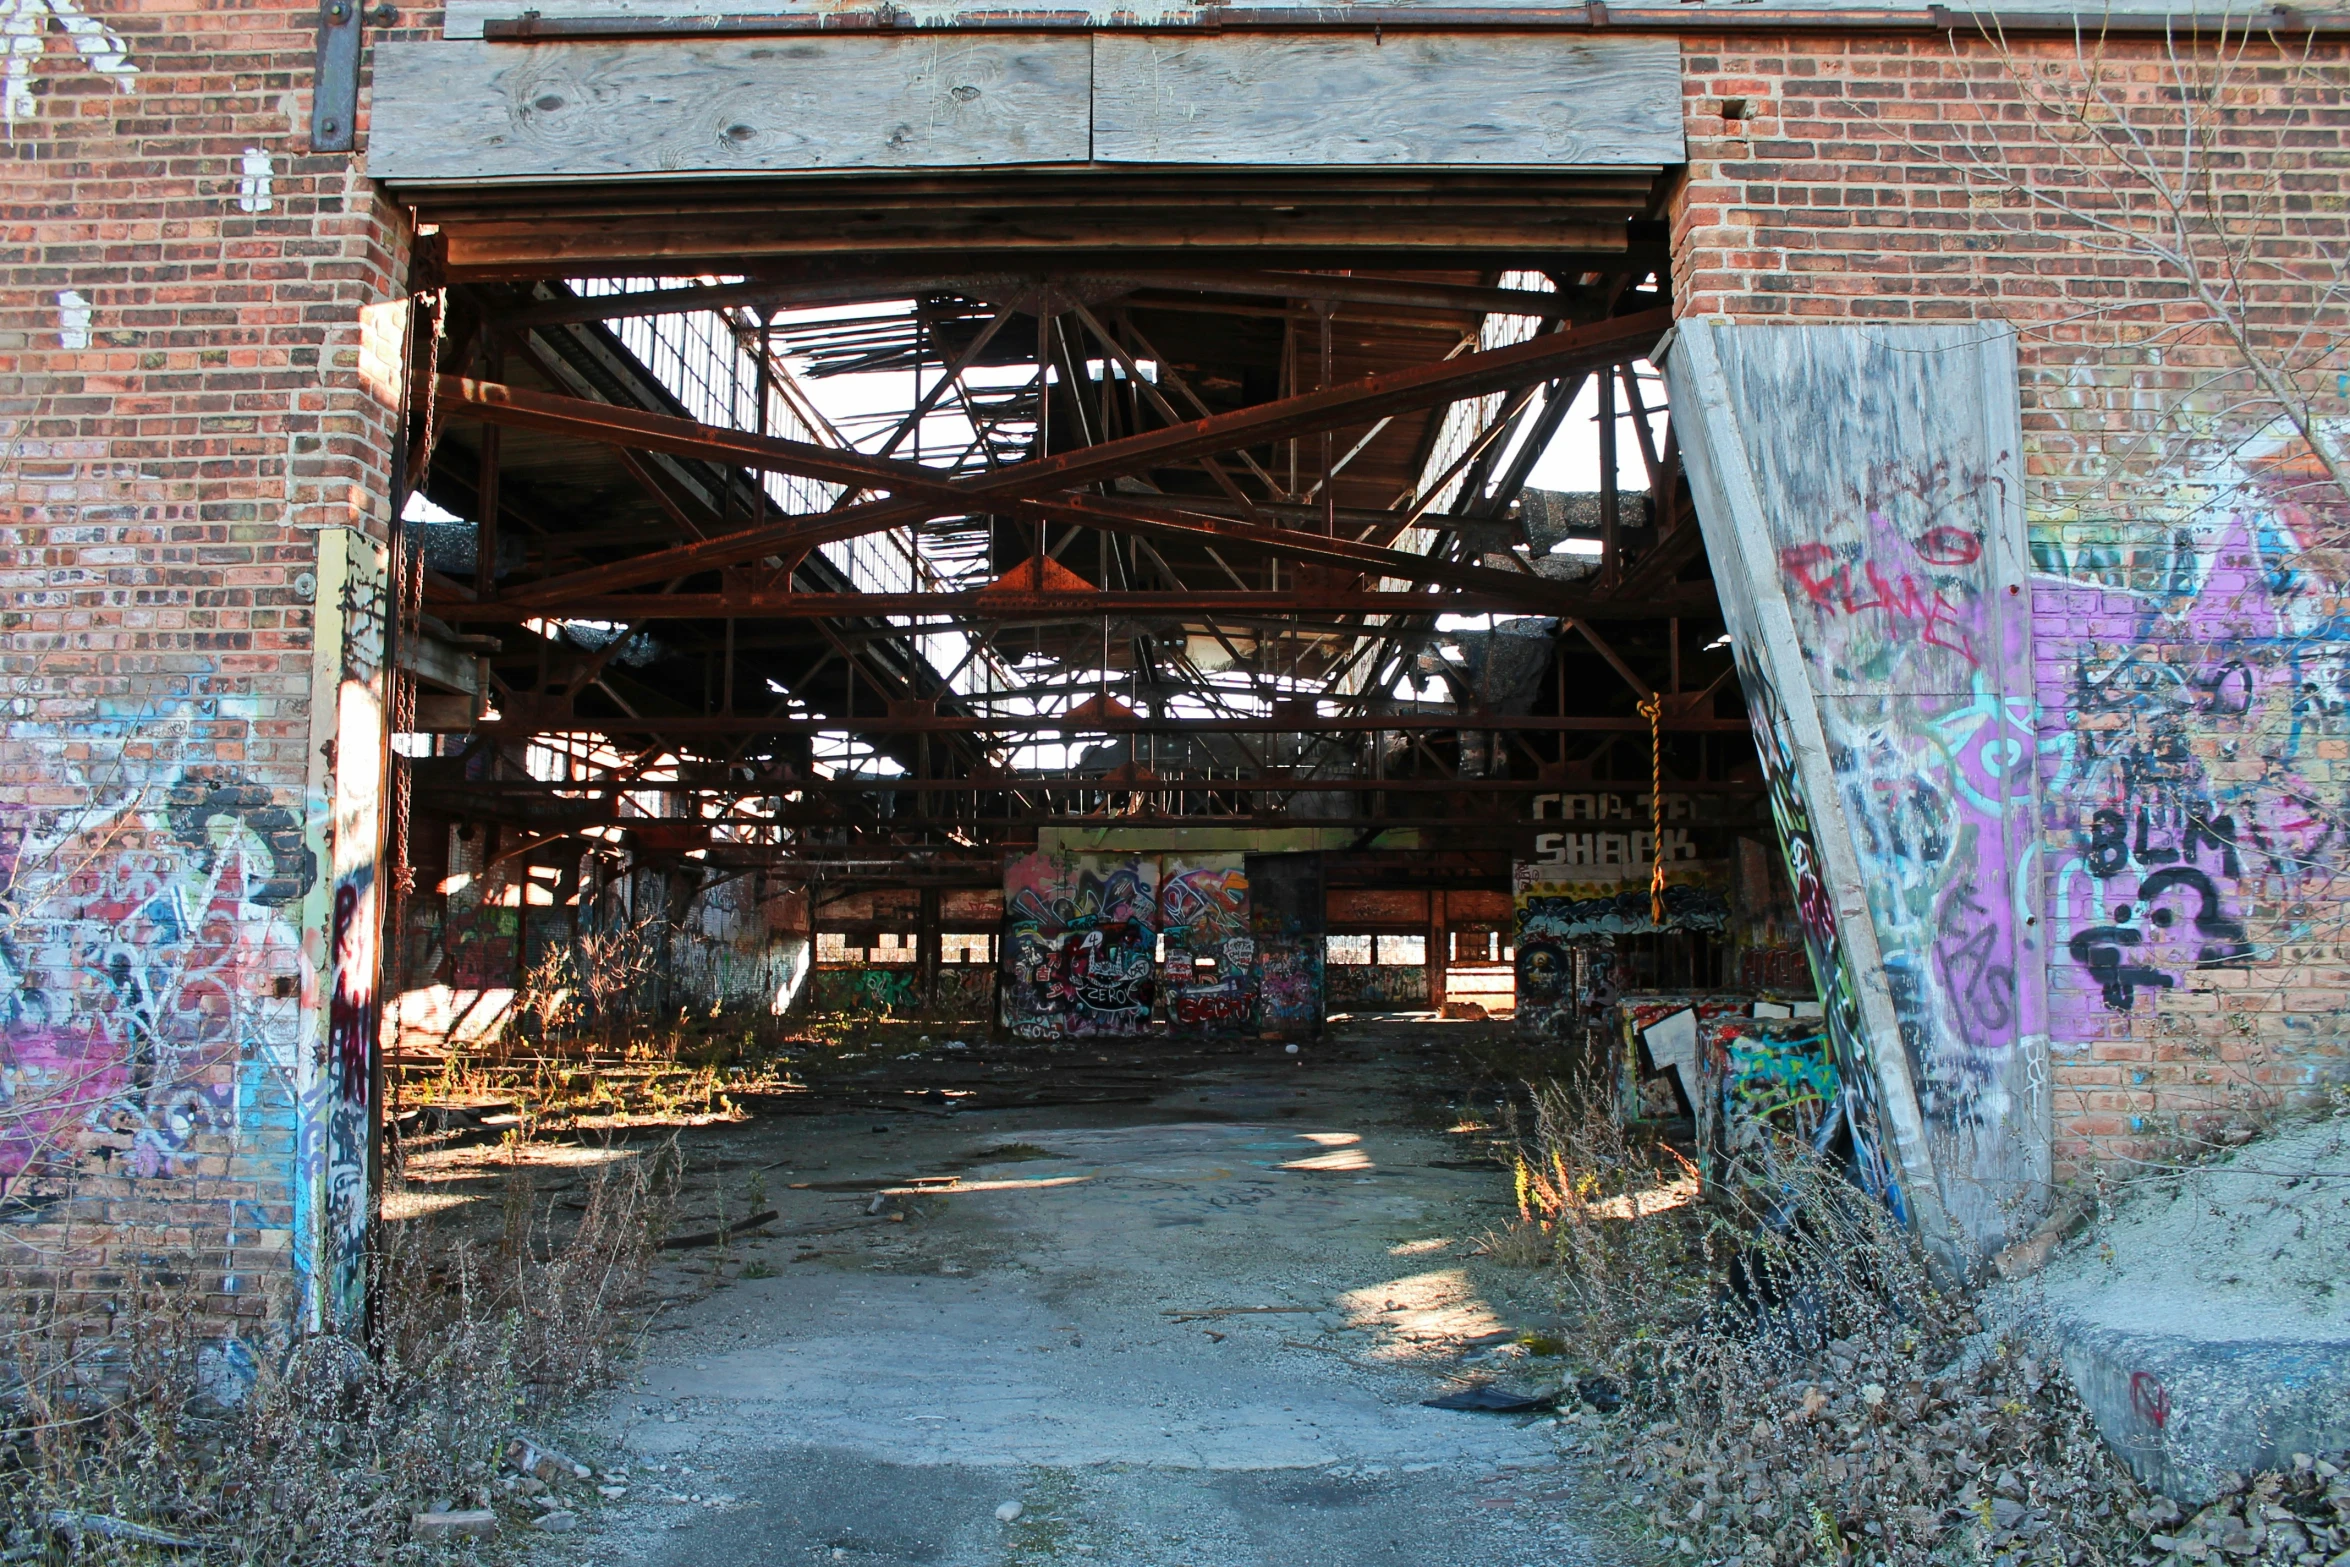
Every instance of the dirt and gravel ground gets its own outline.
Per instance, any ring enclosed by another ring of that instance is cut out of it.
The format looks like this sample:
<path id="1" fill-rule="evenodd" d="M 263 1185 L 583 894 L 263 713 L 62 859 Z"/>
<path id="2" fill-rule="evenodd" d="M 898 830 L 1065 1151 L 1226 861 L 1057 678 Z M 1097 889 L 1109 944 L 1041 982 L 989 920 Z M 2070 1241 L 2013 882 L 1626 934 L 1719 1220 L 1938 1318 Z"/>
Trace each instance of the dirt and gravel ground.
<path id="1" fill-rule="evenodd" d="M 600 1475 L 562 1497 L 578 1526 L 535 1545 L 541 1562 L 660 1565 L 1131 1563 L 1131 1567 L 1527 1567 L 1612 1559 L 1579 1524 L 1574 1479 L 1548 1421 L 1436 1410 L 1420 1402 L 1476 1380 L 1523 1387 L 1557 1378 L 1517 1340 L 1554 1326 L 1527 1279 L 1476 1255 L 1478 1236 L 1508 1216 L 1509 1186 L 1460 1091 L 1452 1025 L 1359 1025 L 1292 1055 L 1275 1045 L 1063 1049 L 885 1041 L 824 1102 L 686 1133 L 688 1232 L 716 1218 L 777 1210 L 761 1238 L 679 1254 L 635 1378 L 572 1421 L 560 1439 Z M 443 1181 L 451 1201 L 484 1175 L 451 1164 Z M 413 1170 L 419 1193 L 435 1183 L 429 1162 Z"/>

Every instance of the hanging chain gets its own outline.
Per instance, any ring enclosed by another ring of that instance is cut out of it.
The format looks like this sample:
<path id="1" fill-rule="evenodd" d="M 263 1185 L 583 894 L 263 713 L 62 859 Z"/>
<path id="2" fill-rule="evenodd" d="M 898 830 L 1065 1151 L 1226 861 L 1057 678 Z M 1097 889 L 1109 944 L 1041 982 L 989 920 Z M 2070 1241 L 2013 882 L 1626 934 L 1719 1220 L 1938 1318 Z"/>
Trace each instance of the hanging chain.
<path id="1" fill-rule="evenodd" d="M 1661 694 L 1653 692 L 1638 704 L 1639 712 L 1649 720 L 1651 731 L 1652 775 L 1651 801 L 1652 807 L 1652 869 L 1650 881 L 1651 921 L 1661 928 L 1665 922 L 1666 857 L 1662 833 L 1663 812 L 1661 778 L 1661 717 L 1664 703 Z"/>

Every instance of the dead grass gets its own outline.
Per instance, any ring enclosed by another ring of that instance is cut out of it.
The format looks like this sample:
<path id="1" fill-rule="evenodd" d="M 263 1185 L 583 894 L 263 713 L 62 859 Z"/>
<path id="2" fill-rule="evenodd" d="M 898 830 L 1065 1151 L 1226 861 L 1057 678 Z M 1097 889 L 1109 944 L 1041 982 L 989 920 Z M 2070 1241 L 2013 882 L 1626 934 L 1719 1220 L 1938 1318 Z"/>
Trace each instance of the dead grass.
<path id="1" fill-rule="evenodd" d="M 1593 1495 L 1667 1558 L 1723 1564 L 2104 1564 L 2150 1559 L 2144 1496 L 2096 1432 L 2047 1350 L 2023 1338 L 1986 1333 L 1969 1294 L 1938 1281 L 1915 1242 L 1889 1214 L 1800 1147 L 1766 1149 L 1698 1197 L 1677 1154 L 1629 1141 L 1594 1097 L 1553 1086 L 1536 1090 L 1534 1123 L 1519 1140 L 1520 1245 L 1554 1267 L 1576 1362 L 1568 1382 L 1599 1406 L 1622 1402 L 1581 1444 L 1609 1461 Z"/>
<path id="2" fill-rule="evenodd" d="M 21 1322 L 9 1339 L 15 1377 L 0 1433 L 0 1507 L 8 1518 L 5 1560 L 149 1563 L 197 1552 L 210 1561 L 297 1567 L 464 1560 L 478 1548 L 416 1539 L 413 1515 L 453 1507 L 498 1507 L 507 1531 L 525 1521 L 517 1493 L 499 1485 L 498 1457 L 520 1428 L 609 1380 L 644 1318 L 644 1284 L 674 1201 L 679 1172 L 674 1145 L 597 1171 L 577 1219 L 561 1225 L 534 1201 L 525 1176 L 509 1193 L 505 1223 L 495 1237 L 452 1233 L 423 1219 L 385 1227 L 375 1321 L 366 1343 L 333 1336 L 223 1346 L 200 1314 L 192 1280 L 146 1279 L 127 1289 L 109 1318 L 44 1313 Z"/>

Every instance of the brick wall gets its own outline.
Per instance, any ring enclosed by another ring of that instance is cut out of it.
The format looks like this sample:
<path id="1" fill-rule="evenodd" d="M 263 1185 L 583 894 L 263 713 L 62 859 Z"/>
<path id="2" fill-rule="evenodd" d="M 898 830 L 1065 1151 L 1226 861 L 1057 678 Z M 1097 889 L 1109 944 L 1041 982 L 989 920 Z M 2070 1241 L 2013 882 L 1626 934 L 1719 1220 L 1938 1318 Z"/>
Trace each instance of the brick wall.
<path id="1" fill-rule="evenodd" d="M 2261 284 L 2241 320 L 2266 356 L 2312 321 L 2339 334 L 2343 320 L 2315 309 L 2317 285 L 2338 278 L 2346 240 L 2344 56 L 2338 45 L 2230 45 L 2166 53 L 2161 43 L 1972 40 L 1755 36 L 1684 41 L 1689 165 L 1672 210 L 1677 301 L 1682 313 L 1752 322 L 2010 322 L 2020 335 L 2046 840 L 2037 873 L 2051 924 L 2052 1051 L 2059 1169 L 2236 1136 L 2268 1107 L 2343 1076 L 2345 807 L 2349 790 L 2342 496 L 2299 442 L 2261 428 L 2281 404 L 2246 405 L 2257 393 L 2182 270 L 2162 264 L 2159 205 L 2108 155 L 2052 134 L 2045 110 L 2069 105 L 2176 138 L 2204 126 L 2218 189 L 2258 231 L 2244 248 Z M 2336 363 L 2301 376 L 2315 413 L 2340 414 Z M 2098 98 L 2081 89 L 2084 53 L 2096 56 Z"/>
<path id="2" fill-rule="evenodd" d="M 17 1306 L 111 1292 L 153 1259 L 199 1251 L 194 1284 L 221 1318 L 285 1320 L 298 1239 L 297 1142 L 316 1133 L 300 1093 L 317 1078 L 324 941 L 315 916 L 320 830 L 309 777 L 311 612 L 320 529 L 385 530 L 393 418 L 384 401 L 402 313 L 396 303 L 405 225 L 343 158 L 305 150 L 316 7 L 279 2 L 225 8 L 188 0 L 50 0 L 9 13 L 0 148 L 0 789 L 0 994 L 0 1268 Z"/>

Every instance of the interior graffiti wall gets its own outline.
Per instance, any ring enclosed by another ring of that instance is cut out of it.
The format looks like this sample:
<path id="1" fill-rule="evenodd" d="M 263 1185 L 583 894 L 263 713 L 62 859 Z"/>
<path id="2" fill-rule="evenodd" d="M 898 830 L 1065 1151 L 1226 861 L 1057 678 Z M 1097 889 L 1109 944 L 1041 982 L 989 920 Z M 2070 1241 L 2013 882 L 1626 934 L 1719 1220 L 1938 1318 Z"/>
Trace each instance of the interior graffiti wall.
<path id="1" fill-rule="evenodd" d="M 1241 1033 L 1253 1027 L 1257 1000 L 1257 947 L 1251 924 L 1250 882 L 1244 853 L 1229 851 L 1163 855 L 1159 863 L 1158 924 L 1164 939 L 1165 961 L 1161 981 L 1169 1024 L 1185 1030 L 1216 1033 Z"/>
<path id="2" fill-rule="evenodd" d="M 1147 1032 L 1156 998 L 1156 947 L 1158 927 L 1158 863 L 1155 857 L 1038 853 L 1009 858 L 1006 868 L 1002 970 L 998 1000 L 1003 1025 L 1016 1036 L 1034 1038 L 1122 1036 Z"/>
<path id="3" fill-rule="evenodd" d="M 1374 1012 L 1424 1009 L 1429 997 L 1427 968 L 1420 964 L 1325 964 L 1324 971 L 1326 1006 L 1332 1012 Z"/>
<path id="4" fill-rule="evenodd" d="M 1940 1242 L 1962 1252 L 1997 1246 L 2045 1205 L 2050 1175 L 2046 933 L 2038 921 L 2038 775 L 2014 338 L 1990 327 L 1743 327 L 1693 321 L 1677 328 L 1668 361 L 1677 416 L 1690 425 L 1684 448 L 1768 782 L 1796 904 L 1845 1086 L 1858 1168 Z"/>
<path id="5" fill-rule="evenodd" d="M 1718 933 L 1729 927 L 1731 908 L 1721 889 L 1725 879 L 1719 865 L 1682 861 L 1669 867 L 1663 923 L 1658 923 L 1645 880 L 1635 888 L 1620 880 L 1583 883 L 1561 879 L 1562 868 L 1523 862 L 1516 867 L 1513 916 L 1517 993 L 1516 1029 L 1527 1037 L 1582 1042 L 1592 1019 L 1587 990 L 1590 961 L 1578 966 L 1577 949 L 1595 952 L 1611 948 L 1614 936 L 1679 930 Z"/>
<path id="6" fill-rule="evenodd" d="M 1317 854 L 1190 848 L 1162 853 L 1094 852 L 1053 847 L 1007 860 L 996 1005 L 1003 1027 L 1021 1037 L 1052 1038 L 1138 1035 L 1149 1031 L 1157 1014 L 1175 1031 L 1308 1037 L 1318 1031 L 1324 1008 L 1322 877 Z M 1262 898 L 1252 879 L 1265 878 Z"/>
<path id="7" fill-rule="evenodd" d="M 1270 1038 L 1307 1039 L 1320 1035 L 1325 1007 L 1326 899 L 1322 856 L 1310 853 L 1249 854 L 1243 867 L 1250 893 L 1249 921 L 1255 950 L 1259 1035 Z"/>

